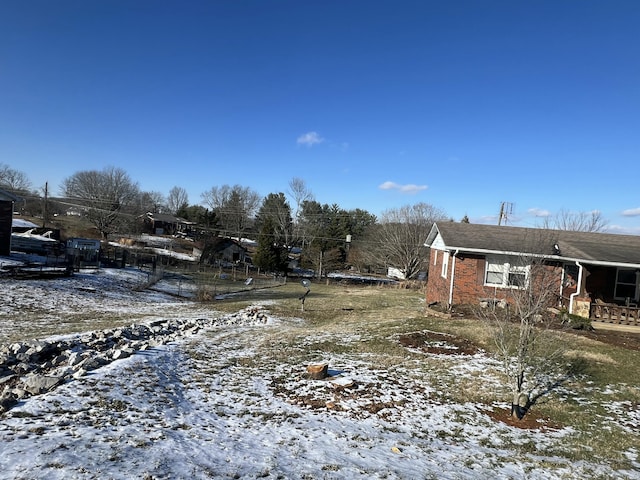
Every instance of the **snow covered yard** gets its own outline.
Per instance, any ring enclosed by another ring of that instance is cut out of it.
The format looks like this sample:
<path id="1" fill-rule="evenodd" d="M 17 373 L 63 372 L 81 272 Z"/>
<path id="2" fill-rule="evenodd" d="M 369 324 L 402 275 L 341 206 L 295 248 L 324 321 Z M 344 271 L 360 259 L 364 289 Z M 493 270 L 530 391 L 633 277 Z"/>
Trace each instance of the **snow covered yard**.
<path id="1" fill-rule="evenodd" d="M 70 277 L 64 277 L 54 280 L 26 280 L 18 281 L 7 278 L 0 278 L 2 297 L 0 304 L 0 318 L 9 319 L 0 323 L 0 343 L 94 330 L 133 323 L 140 319 L 169 318 L 198 315 L 211 311 L 200 304 L 182 301 L 175 296 L 178 292 L 186 297 L 195 289 L 192 285 L 182 285 L 176 280 L 161 282 L 157 289 L 136 291 L 149 280 L 148 274 L 134 269 L 102 269 L 98 270 L 85 270 Z"/>
<path id="2" fill-rule="evenodd" d="M 543 425 L 538 429 L 520 429 L 492 419 L 490 402 L 454 401 L 447 392 L 473 390 L 469 398 L 493 398 L 500 387 L 494 362 L 482 352 L 455 355 L 427 353 L 400 345 L 399 336 L 407 331 L 384 330 L 385 341 L 398 347 L 374 348 L 379 340 L 375 329 L 367 328 L 364 322 L 317 327 L 299 318 L 272 318 L 265 324 L 219 325 L 193 336 L 116 361 L 45 394 L 28 398 L 0 417 L 0 478 L 83 478 L 161 479 L 185 478 L 427 479 L 506 478 L 519 479 L 580 478 L 640 478 L 637 450 L 626 451 L 633 467 L 620 471 L 602 461 L 575 461 L 565 449 L 575 434 L 574 428 Z M 68 307 L 67 313 L 90 312 L 80 324 L 89 329 L 102 310 L 120 322 L 184 316 L 222 316 L 205 305 L 179 301 L 157 292 L 133 292 L 134 278 L 104 271 L 92 277 L 73 277 L 73 283 L 2 282 L 3 291 L 10 292 L 11 304 L 2 303 L 3 336 L 16 337 L 8 319 L 26 305 L 44 329 L 48 319 L 65 318 L 58 308 L 46 310 L 49 300 Z M 640 425 L 637 409 L 629 405 L 617 405 L 606 422 L 611 427 L 636 431 Z M 305 373 L 306 363 L 328 361 L 330 378 L 312 381 Z M 67 334 L 49 326 L 46 335 Z M 271 301 L 261 302 L 268 310 Z"/>

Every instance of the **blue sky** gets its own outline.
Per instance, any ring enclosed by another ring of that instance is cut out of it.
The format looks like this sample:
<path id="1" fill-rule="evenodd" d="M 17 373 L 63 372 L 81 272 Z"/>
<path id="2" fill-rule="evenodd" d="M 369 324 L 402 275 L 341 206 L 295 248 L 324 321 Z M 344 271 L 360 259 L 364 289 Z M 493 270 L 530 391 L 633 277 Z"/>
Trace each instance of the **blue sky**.
<path id="1" fill-rule="evenodd" d="M 167 193 L 174 185 L 187 189 L 191 204 L 200 203 L 200 194 L 214 186 L 240 184 L 263 194 L 285 191 L 292 177 L 303 178 L 318 201 L 377 213 L 421 201 L 435 205 L 457 220 L 468 214 L 472 222 L 496 223 L 501 201 L 515 204 L 510 224 L 536 227 L 547 213 L 600 210 L 614 232 L 640 233 L 640 1 L 317 1 L 7 0 L 0 3 L 0 161 L 26 173 L 35 188 L 48 183 L 57 194 L 63 179 L 78 171 L 115 166 L 125 169 L 143 190 Z"/>

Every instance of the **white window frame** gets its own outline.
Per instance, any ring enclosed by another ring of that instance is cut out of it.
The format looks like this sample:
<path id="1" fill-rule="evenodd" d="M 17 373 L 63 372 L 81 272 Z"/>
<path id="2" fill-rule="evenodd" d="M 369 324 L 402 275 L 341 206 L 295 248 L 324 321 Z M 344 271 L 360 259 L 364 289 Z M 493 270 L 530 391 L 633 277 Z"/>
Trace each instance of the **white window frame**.
<path id="1" fill-rule="evenodd" d="M 523 265 L 522 259 L 516 256 L 498 255 L 488 255 L 485 259 L 486 263 L 485 268 L 484 285 L 491 287 L 515 289 L 524 289 L 528 284 L 529 278 L 530 264 Z M 511 281 L 512 276 L 519 276 L 524 274 L 524 283 L 520 285 Z M 489 275 L 497 276 L 501 277 L 499 281 L 489 281 Z"/>
<path id="2" fill-rule="evenodd" d="M 449 252 L 445 251 L 444 253 L 443 251 L 443 261 L 442 265 L 441 276 L 446 279 L 447 277 L 448 272 L 449 260 L 450 255 Z"/>
<path id="3" fill-rule="evenodd" d="M 620 296 L 618 293 L 618 285 L 622 285 L 629 286 L 634 285 L 634 296 L 629 298 L 632 300 L 638 300 L 639 285 L 638 284 L 638 274 L 635 269 L 623 268 L 616 268 L 616 277 L 614 294 L 614 298 L 618 300 L 625 300 L 628 296 Z M 619 275 L 620 271 L 629 271 L 634 273 L 635 275 L 634 283 L 620 282 L 619 279 Z"/>

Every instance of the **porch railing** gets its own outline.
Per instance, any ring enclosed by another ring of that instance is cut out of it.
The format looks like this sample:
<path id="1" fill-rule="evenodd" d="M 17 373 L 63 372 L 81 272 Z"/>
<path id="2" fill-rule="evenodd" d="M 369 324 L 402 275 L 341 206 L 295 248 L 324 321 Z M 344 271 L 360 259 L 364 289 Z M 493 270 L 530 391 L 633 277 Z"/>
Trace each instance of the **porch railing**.
<path id="1" fill-rule="evenodd" d="M 590 318 L 593 320 L 609 323 L 624 325 L 640 326 L 640 309 L 636 306 L 625 306 L 608 303 L 596 302 L 591 304 L 591 311 Z"/>

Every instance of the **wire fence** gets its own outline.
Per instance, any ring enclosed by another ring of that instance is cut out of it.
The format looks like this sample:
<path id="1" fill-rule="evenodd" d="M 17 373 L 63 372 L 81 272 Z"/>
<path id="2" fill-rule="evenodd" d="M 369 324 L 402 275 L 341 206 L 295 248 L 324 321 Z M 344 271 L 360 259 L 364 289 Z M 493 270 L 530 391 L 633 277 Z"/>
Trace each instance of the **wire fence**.
<path id="1" fill-rule="evenodd" d="M 210 301 L 225 295 L 258 289 L 278 286 L 287 283 L 287 277 L 268 274 L 249 264 L 233 264 L 226 262 L 218 262 L 214 264 L 209 264 L 127 249 L 106 249 L 101 256 L 100 265 L 118 268 L 134 268 L 147 273 L 147 279 L 135 287 L 140 290 L 152 288 L 183 298 L 195 299 L 201 301 Z"/>

